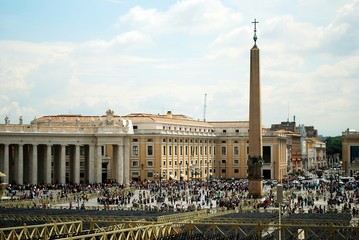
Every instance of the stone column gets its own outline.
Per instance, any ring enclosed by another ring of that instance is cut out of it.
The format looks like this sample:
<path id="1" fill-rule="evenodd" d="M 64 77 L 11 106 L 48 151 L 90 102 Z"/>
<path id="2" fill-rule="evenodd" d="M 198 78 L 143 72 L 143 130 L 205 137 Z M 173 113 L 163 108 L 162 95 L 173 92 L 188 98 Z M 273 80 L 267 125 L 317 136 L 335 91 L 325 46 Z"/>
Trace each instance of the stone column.
<path id="1" fill-rule="evenodd" d="M 54 163 L 54 172 L 55 182 L 58 183 L 65 183 L 66 181 L 66 146 L 64 145 L 55 145 Z"/>
<path id="2" fill-rule="evenodd" d="M 114 151 L 113 153 L 114 157 L 113 162 L 116 170 L 115 172 L 116 180 L 119 184 L 123 184 L 124 182 L 124 176 L 123 171 L 124 171 L 123 152 L 123 145 L 113 145 Z"/>
<path id="3" fill-rule="evenodd" d="M 46 152 L 44 164 L 44 182 L 47 183 L 52 183 L 51 174 L 51 151 L 52 145 L 46 145 Z"/>
<path id="4" fill-rule="evenodd" d="M 130 139 L 128 138 L 124 138 L 123 155 L 124 155 L 123 164 L 124 180 L 124 184 L 128 185 L 130 181 Z M 160 164 L 162 164 L 162 161 L 160 161 Z"/>
<path id="5" fill-rule="evenodd" d="M 95 175 L 94 173 L 95 182 L 99 183 L 102 182 L 102 147 L 101 145 L 97 145 L 96 148 L 96 152 L 94 164 L 94 169 Z"/>
<path id="6" fill-rule="evenodd" d="M 73 148 L 74 152 L 71 154 L 73 155 L 71 161 L 72 161 L 72 165 L 71 172 L 72 170 L 71 177 L 72 177 L 71 181 L 74 183 L 80 183 L 80 147 L 79 145 L 75 145 Z"/>
<path id="7" fill-rule="evenodd" d="M 3 173 L 7 176 L 3 177 L 3 182 L 5 183 L 9 183 L 9 176 L 10 172 L 9 167 L 9 144 L 4 144 L 3 147 L 3 155 L 2 153 L 3 159 L 3 167 L 2 169 Z"/>
<path id="8" fill-rule="evenodd" d="M 66 183 L 66 147 L 65 145 L 61 145 L 60 160 L 60 167 L 59 171 L 60 179 L 60 183 Z"/>
<path id="9" fill-rule="evenodd" d="M 110 167 L 111 175 L 114 180 L 115 178 L 117 182 L 120 183 L 119 174 L 118 164 L 119 154 L 119 145 L 113 145 L 112 147 L 113 151 L 112 153 L 113 157 L 110 163 Z"/>
<path id="10" fill-rule="evenodd" d="M 87 181 L 90 183 L 96 182 L 95 181 L 94 172 L 95 166 L 94 164 L 95 160 L 94 155 L 95 157 L 95 150 L 94 145 L 86 145 L 85 148 L 85 181 Z"/>
<path id="11" fill-rule="evenodd" d="M 17 144 L 17 149 L 15 162 L 16 168 L 15 166 L 16 172 L 16 180 L 17 184 L 21 184 L 25 183 L 23 181 L 23 156 L 24 158 L 23 149 L 23 144 L 19 144 L 18 146 Z"/>
<path id="12" fill-rule="evenodd" d="M 38 183 L 37 179 L 38 175 L 38 153 L 37 149 L 38 145 L 31 145 L 31 155 L 29 156 L 30 158 L 30 166 L 29 164 L 30 170 L 30 183 L 32 184 L 36 184 Z"/>

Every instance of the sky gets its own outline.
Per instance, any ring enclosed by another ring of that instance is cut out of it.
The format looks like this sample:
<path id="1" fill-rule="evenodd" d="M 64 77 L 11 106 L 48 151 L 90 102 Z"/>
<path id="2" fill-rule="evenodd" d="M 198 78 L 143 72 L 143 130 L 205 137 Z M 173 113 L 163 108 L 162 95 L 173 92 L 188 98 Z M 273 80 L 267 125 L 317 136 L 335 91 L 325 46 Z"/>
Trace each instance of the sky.
<path id="1" fill-rule="evenodd" d="M 203 121 L 249 121 L 249 70 L 250 50 L 253 46 L 253 20 L 257 19 L 257 45 L 260 50 L 262 121 L 264 127 L 295 119 L 296 123 L 315 127 L 322 136 L 340 136 L 347 128 L 359 131 L 359 0 L 253 0 L 249 1 L 227 0 L 184 0 L 180 1 L 164 0 L 64 0 L 58 1 L 42 0 L 0 1 L 0 124 L 7 115 L 12 123 L 18 123 L 21 115 L 27 124 L 36 117 L 65 114 L 80 114 L 86 116 L 100 116 L 111 108 L 118 115 L 123 116 L 132 113 L 164 114 L 169 111 Z"/>

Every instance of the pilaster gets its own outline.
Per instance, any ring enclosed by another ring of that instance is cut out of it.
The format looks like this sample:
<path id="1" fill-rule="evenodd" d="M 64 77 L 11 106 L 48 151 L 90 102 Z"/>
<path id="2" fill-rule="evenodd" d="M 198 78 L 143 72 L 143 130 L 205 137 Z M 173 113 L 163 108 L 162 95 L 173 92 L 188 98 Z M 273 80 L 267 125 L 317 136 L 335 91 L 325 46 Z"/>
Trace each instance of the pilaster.
<path id="1" fill-rule="evenodd" d="M 124 175 L 124 184 L 128 185 L 130 181 L 130 138 L 124 138 L 124 157 L 123 161 Z"/>

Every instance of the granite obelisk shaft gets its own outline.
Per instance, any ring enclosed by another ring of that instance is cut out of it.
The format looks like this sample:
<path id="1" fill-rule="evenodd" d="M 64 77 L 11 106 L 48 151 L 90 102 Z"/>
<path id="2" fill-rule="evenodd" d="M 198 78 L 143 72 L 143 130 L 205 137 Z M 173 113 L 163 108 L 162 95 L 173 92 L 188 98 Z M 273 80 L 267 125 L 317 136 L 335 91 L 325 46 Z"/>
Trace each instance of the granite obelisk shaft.
<path id="1" fill-rule="evenodd" d="M 260 72 L 260 52 L 256 44 L 257 37 L 256 34 L 256 19 L 255 22 L 254 39 L 255 43 L 250 52 L 250 93 L 249 116 L 249 155 L 248 164 L 249 194 L 256 198 L 262 197 L 262 166 L 263 162 L 262 155 L 262 132 L 261 109 L 261 95 Z"/>

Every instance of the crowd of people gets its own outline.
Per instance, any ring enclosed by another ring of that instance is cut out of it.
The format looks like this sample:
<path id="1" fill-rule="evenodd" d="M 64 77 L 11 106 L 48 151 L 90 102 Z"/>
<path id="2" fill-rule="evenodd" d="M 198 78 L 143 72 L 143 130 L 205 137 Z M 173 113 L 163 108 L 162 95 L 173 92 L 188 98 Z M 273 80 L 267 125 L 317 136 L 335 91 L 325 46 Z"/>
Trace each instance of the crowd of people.
<path id="1" fill-rule="evenodd" d="M 263 189 L 263 199 L 253 199 L 248 191 L 248 179 L 232 179 L 228 180 L 220 179 L 213 179 L 209 180 L 177 181 L 172 180 L 160 181 L 133 181 L 127 186 L 114 183 L 110 184 L 69 184 L 7 185 L 7 195 L 14 198 L 25 199 L 63 199 L 69 202 L 69 208 L 85 208 L 85 204 L 93 192 L 97 197 L 97 204 L 105 206 L 114 205 L 124 208 L 129 205 L 133 208 L 146 206 L 146 209 L 165 211 L 190 211 L 200 209 L 211 209 L 215 208 L 236 209 L 242 209 L 244 206 L 251 207 L 255 210 L 262 209 L 266 209 L 275 206 L 279 206 L 276 202 L 276 184 L 264 184 Z M 358 216 L 359 184 L 355 183 L 350 183 L 350 188 L 339 184 L 334 185 L 324 181 L 317 184 L 313 184 L 309 181 L 299 181 L 291 179 L 282 183 L 285 190 L 285 200 L 282 205 L 282 209 L 288 213 L 309 212 L 323 213 L 330 210 L 351 212 L 354 216 Z"/>

